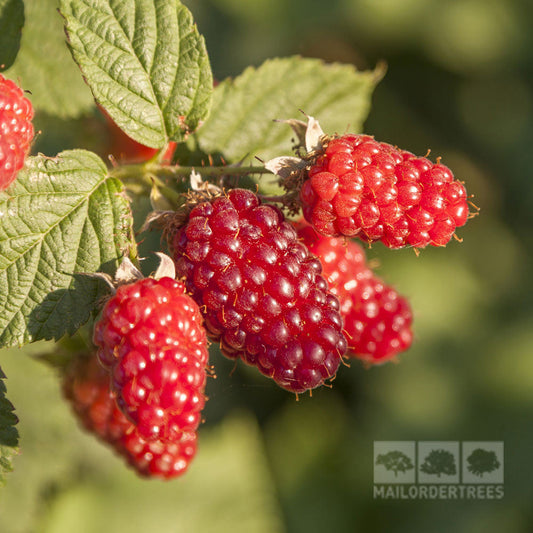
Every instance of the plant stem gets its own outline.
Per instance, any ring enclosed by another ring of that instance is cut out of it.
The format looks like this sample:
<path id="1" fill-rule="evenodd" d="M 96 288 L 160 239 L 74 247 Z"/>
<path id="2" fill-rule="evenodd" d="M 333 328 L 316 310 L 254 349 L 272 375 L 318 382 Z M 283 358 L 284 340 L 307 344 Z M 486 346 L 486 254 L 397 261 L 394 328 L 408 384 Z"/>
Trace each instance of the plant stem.
<path id="1" fill-rule="evenodd" d="M 203 178 L 216 178 L 227 175 L 238 176 L 253 174 L 272 174 L 264 166 L 215 166 L 203 167 L 163 165 L 154 160 L 141 164 L 129 164 L 118 166 L 110 171 L 110 175 L 121 180 L 127 185 L 139 185 L 149 190 L 155 185 L 163 196 L 173 204 L 179 205 L 182 200 L 180 189 L 184 193 L 188 187 L 188 179 L 193 171 L 199 172 Z M 175 185 L 166 184 L 170 181 L 174 181 Z"/>
<path id="2" fill-rule="evenodd" d="M 141 165 L 137 164 L 123 165 L 118 167 L 110 172 L 113 176 L 123 180 L 127 180 L 142 175 L 150 174 L 159 178 L 172 178 L 176 179 L 183 178 L 188 178 L 194 170 L 204 177 L 216 178 L 226 175 L 240 176 L 251 174 L 271 174 L 271 172 L 262 166 L 211 166 L 207 167 L 197 166 L 177 166 L 163 165 L 151 162 Z"/>

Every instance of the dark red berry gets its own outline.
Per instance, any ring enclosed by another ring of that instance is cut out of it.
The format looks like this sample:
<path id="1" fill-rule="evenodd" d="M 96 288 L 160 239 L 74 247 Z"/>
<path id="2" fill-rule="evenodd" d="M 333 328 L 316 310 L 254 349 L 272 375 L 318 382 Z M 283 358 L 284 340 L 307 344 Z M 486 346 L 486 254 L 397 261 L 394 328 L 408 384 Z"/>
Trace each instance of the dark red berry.
<path id="1" fill-rule="evenodd" d="M 384 362 L 410 347 L 413 335 L 411 330 L 412 314 L 408 301 L 374 274 L 367 265 L 363 248 L 355 242 L 340 238 L 321 236 L 308 224 L 298 224 L 298 234 L 309 250 L 320 258 L 323 266 L 323 272 L 333 293 L 339 298 L 349 350 L 347 355 L 362 359 L 368 363 L 377 364 Z"/>
<path id="2" fill-rule="evenodd" d="M 12 81 L 5 78 L 0 74 L 0 190 L 6 189 L 15 179 L 18 173 L 22 169 L 34 135 L 34 130 L 32 122 L 33 116 L 33 108 L 31 102 L 24 96 L 24 92 Z"/>
<path id="3" fill-rule="evenodd" d="M 98 357 L 101 363 L 111 374 L 111 388 L 116 393 L 118 405 L 130 421 L 134 423 L 140 435 L 146 439 L 175 439 L 182 433 L 196 430 L 200 421 L 200 412 L 204 405 L 205 369 L 208 359 L 207 343 L 201 315 L 195 302 L 186 294 L 183 283 L 165 277 L 158 280 L 148 278 L 118 287 L 115 295 L 106 303 L 100 319 L 95 326 L 94 341 L 98 349 Z"/>
<path id="4" fill-rule="evenodd" d="M 117 406 L 112 392 L 109 387 L 109 375 L 98 363 L 96 357 L 87 357 L 83 356 L 75 359 L 69 366 L 62 379 L 63 393 L 69 401 L 78 420 L 85 429 L 113 448 L 115 452 L 122 456 L 139 475 L 167 479 L 183 475 L 196 454 L 197 444 L 197 436 L 195 431 L 182 433 L 177 439 L 170 441 L 147 441 L 140 436 L 133 423 L 127 419 Z"/>
<path id="5" fill-rule="evenodd" d="M 465 188 L 456 180 L 450 170 L 440 163 L 434 164 L 426 158 L 419 158 L 408 152 L 399 150 L 388 144 L 378 142 L 366 135 L 344 135 L 324 142 L 325 148 L 308 170 L 300 190 L 300 201 L 305 219 L 320 233 L 327 236 L 356 236 L 367 242 L 381 241 L 390 248 L 398 248 L 408 245 L 420 248 L 430 244 L 434 246 L 444 246 L 452 237 L 456 228 L 465 224 L 469 214 Z M 408 222 L 408 232 L 398 230 L 395 223 L 401 217 Z"/>
<path id="6" fill-rule="evenodd" d="M 188 289 L 204 314 L 209 337 L 221 343 L 222 352 L 228 357 L 241 359 L 275 380 L 279 385 L 290 391 L 300 392 L 317 387 L 335 375 L 347 345 L 343 335 L 338 300 L 328 291 L 327 284 L 321 275 L 321 264 L 298 239 L 296 232 L 277 207 L 262 204 L 252 191 L 233 189 L 225 196 L 201 203 L 192 209 L 186 223 L 170 238 L 178 275 L 184 277 Z M 328 188 L 337 186 L 331 182 L 319 193 L 329 196 Z"/>

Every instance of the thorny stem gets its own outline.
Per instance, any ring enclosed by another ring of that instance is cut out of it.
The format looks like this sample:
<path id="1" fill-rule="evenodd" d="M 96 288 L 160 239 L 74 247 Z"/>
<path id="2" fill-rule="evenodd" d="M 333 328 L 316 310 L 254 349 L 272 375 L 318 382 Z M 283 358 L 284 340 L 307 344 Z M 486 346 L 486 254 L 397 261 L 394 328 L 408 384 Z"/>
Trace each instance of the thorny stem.
<path id="1" fill-rule="evenodd" d="M 182 203 L 182 193 L 188 189 L 188 180 L 192 172 L 196 171 L 204 178 L 210 179 L 219 178 L 226 175 L 237 176 L 243 176 L 253 174 L 272 174 L 264 166 L 210 166 L 206 167 L 198 166 L 174 166 L 161 164 L 152 160 L 142 164 L 128 164 L 115 167 L 110 174 L 124 182 L 128 186 L 140 185 L 149 190 L 155 185 L 163 196 L 172 203 L 177 205 Z"/>
<path id="2" fill-rule="evenodd" d="M 123 180 L 134 179 L 142 175 L 151 175 L 161 179 L 168 178 L 180 179 L 189 177 L 194 170 L 204 177 L 211 178 L 221 177 L 225 175 L 242 176 L 252 174 L 271 174 L 271 172 L 262 166 L 211 166 L 207 167 L 197 166 L 175 166 L 165 165 L 149 162 L 145 164 L 132 164 L 122 165 L 111 171 L 113 176 Z"/>

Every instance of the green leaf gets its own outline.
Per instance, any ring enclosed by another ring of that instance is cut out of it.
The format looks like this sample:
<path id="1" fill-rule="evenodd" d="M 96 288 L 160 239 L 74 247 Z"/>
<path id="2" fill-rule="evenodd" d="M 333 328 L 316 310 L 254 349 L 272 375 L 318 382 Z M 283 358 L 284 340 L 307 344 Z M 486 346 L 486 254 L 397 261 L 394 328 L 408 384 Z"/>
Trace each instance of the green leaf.
<path id="1" fill-rule="evenodd" d="M 104 163 L 93 153 L 80 150 L 62 152 L 56 159 L 39 156 L 29 158 L 13 187 L 0 195 L 0 346 L 14 346 L 42 339 L 57 339 L 66 333 L 71 334 L 88 319 L 102 292 L 102 282 L 81 274 L 102 270 L 113 273 L 119 260 L 129 248 L 134 253 L 131 212 L 120 181 L 109 177 Z"/>
<path id="2" fill-rule="evenodd" d="M 13 413 L 14 409 L 13 404 L 6 398 L 6 387 L 3 381 L 6 377 L 0 366 L 0 485 L 5 484 L 5 473 L 12 471 L 12 457 L 18 453 L 18 444 L 19 438 L 18 431 L 15 426 L 18 422 L 17 416 Z"/>
<path id="3" fill-rule="evenodd" d="M 0 0 L 0 71 L 7 69 L 13 64 L 19 50 L 22 31 L 24 24 L 24 5 L 22 0 Z"/>
<path id="4" fill-rule="evenodd" d="M 234 80 L 226 80 L 215 89 L 212 109 L 209 117 L 197 134 L 197 140 L 201 149 L 208 153 L 221 153 L 227 161 L 234 162 L 246 157 L 251 159 L 256 155 L 266 160 L 273 157 L 290 153 L 292 131 L 287 125 L 276 123 L 274 119 L 305 118 L 301 110 L 319 120 L 323 130 L 327 133 L 350 131 L 356 133 L 361 131 L 362 124 L 369 111 L 371 94 L 381 75 L 381 70 L 360 72 L 350 65 L 326 64 L 320 60 L 292 57 L 269 60 L 258 68 L 248 68 Z"/>
<path id="5" fill-rule="evenodd" d="M 25 24 L 19 53 L 16 61 L 8 72 L 8 76 L 19 83 L 24 89 L 30 91 L 32 104 L 37 109 L 62 118 L 78 117 L 94 107 L 94 101 L 91 94 L 80 75 L 79 70 L 73 61 L 66 46 L 61 16 L 57 12 L 58 0 L 25 0 Z"/>
<path id="6" fill-rule="evenodd" d="M 212 91 L 212 75 L 203 38 L 199 34 L 189 11 L 176 0 L 61 0 L 61 12 L 65 18 L 66 30 L 71 51 L 98 103 L 103 106 L 116 123 L 133 139 L 147 146 L 160 149 L 170 141 L 180 141 L 187 132 L 194 131 L 208 112 Z"/>

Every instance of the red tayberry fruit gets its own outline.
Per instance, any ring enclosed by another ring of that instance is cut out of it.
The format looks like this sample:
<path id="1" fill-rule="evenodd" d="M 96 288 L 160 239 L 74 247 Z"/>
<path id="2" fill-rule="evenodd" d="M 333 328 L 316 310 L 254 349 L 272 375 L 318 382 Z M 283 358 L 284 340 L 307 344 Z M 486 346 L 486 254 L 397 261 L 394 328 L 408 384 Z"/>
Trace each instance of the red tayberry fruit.
<path id="1" fill-rule="evenodd" d="M 348 341 L 348 356 L 356 357 L 373 364 L 385 362 L 410 347 L 413 336 L 411 328 L 412 314 L 408 301 L 393 288 L 385 284 L 367 265 L 363 248 L 355 242 L 342 238 L 320 236 L 312 227 L 306 224 L 298 224 L 298 234 L 309 250 L 320 258 L 323 266 L 323 273 L 332 292 L 339 298 L 346 336 Z"/>
<path id="2" fill-rule="evenodd" d="M 408 245 L 420 248 L 428 245 L 443 246 L 451 239 L 457 227 L 465 224 L 469 213 L 466 190 L 462 184 L 454 179 L 452 172 L 445 166 L 414 155 L 385 143 L 381 143 L 366 135 L 344 135 L 323 141 L 323 151 L 313 160 L 304 177 L 299 196 L 305 219 L 320 233 L 327 236 L 356 236 L 367 242 L 381 241 L 390 248 L 399 248 Z"/>
<path id="3" fill-rule="evenodd" d="M 167 479 L 174 478 L 185 473 L 196 453 L 197 435 L 195 431 L 182 433 L 178 438 L 172 441 L 147 441 L 140 436 L 135 427 L 118 408 L 109 386 L 109 374 L 99 365 L 96 357 L 83 356 L 75 359 L 69 366 L 62 379 L 62 387 L 64 395 L 69 401 L 78 420 L 85 429 L 112 447 L 117 454 L 121 455 L 138 474 L 143 476 Z"/>
<path id="4" fill-rule="evenodd" d="M 33 116 L 33 108 L 31 102 L 24 96 L 24 92 L 12 81 L 5 78 L 0 74 L 0 190 L 5 190 L 15 179 L 18 173 L 22 169 L 34 135 L 34 131 L 32 122 Z"/>
<path id="5" fill-rule="evenodd" d="M 257 195 L 248 190 L 233 189 L 224 196 L 200 203 L 192 209 L 185 224 L 170 234 L 170 244 L 176 264 L 177 275 L 184 277 L 188 289 L 204 314 L 208 335 L 214 340 L 220 340 L 222 352 L 229 358 L 240 358 L 277 382 L 281 387 L 296 393 L 315 388 L 334 376 L 346 348 L 337 298 L 329 290 L 321 272 L 320 261 L 299 241 L 295 230 L 276 206 L 262 205 Z"/>
<path id="6" fill-rule="evenodd" d="M 106 303 L 100 319 L 95 326 L 94 341 L 98 349 L 97 355 L 102 365 L 112 374 L 111 387 L 116 394 L 118 406 L 130 421 L 134 423 L 140 435 L 146 439 L 174 439 L 182 433 L 197 430 L 205 400 L 204 395 L 208 357 L 206 333 L 202 325 L 202 317 L 195 302 L 186 294 L 184 284 L 167 277 L 158 280 L 147 278 L 119 286 L 114 296 Z"/>

